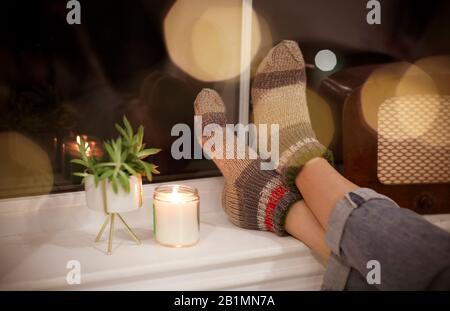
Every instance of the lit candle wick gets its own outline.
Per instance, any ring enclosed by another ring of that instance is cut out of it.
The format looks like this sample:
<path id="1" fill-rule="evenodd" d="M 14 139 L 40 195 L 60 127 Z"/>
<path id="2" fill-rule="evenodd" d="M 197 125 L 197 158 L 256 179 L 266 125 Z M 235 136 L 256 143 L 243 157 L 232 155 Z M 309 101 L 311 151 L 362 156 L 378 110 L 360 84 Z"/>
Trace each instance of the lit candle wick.
<path id="1" fill-rule="evenodd" d="M 171 202 L 175 203 L 179 203 L 181 200 L 178 190 L 178 186 L 174 186 L 174 187 L 171 194 Z"/>

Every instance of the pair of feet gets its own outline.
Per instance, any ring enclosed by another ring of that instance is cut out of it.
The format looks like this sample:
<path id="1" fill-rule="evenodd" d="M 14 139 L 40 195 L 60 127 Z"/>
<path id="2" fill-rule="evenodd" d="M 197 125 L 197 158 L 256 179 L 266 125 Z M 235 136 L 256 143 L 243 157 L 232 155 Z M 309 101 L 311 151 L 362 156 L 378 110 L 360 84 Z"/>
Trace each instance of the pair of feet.
<path id="1" fill-rule="evenodd" d="M 268 128 L 275 123 L 279 125 L 279 163 L 276 170 L 261 170 L 261 158 L 251 160 L 247 148 L 246 153 L 247 157 L 239 160 L 236 156 L 231 159 L 225 155 L 226 150 L 221 150 L 222 154 L 218 156 L 217 152 L 210 156 L 224 176 L 225 180 L 225 185 L 223 193 L 223 206 L 231 221 L 236 225 L 243 228 L 272 231 L 279 235 L 285 235 L 285 221 L 288 210 L 293 204 L 301 199 L 300 193 L 295 186 L 295 178 L 306 162 L 313 158 L 323 156 L 331 159 L 330 154 L 324 146 L 318 141 L 312 128 L 305 96 L 306 84 L 305 63 L 301 52 L 297 44 L 292 41 L 283 41 L 271 49 L 260 65 L 258 69 L 252 84 L 251 96 L 253 108 L 253 118 L 255 125 L 267 124 Z M 209 125 L 220 127 L 221 133 L 227 133 L 225 107 L 221 98 L 213 89 L 203 89 L 198 95 L 194 104 L 195 114 L 202 117 L 203 127 Z M 202 136 L 202 146 L 215 136 L 217 131 L 211 131 L 212 136 Z M 222 139 L 225 147 L 227 135 L 223 134 Z M 228 150 L 237 146 L 226 146 Z"/>

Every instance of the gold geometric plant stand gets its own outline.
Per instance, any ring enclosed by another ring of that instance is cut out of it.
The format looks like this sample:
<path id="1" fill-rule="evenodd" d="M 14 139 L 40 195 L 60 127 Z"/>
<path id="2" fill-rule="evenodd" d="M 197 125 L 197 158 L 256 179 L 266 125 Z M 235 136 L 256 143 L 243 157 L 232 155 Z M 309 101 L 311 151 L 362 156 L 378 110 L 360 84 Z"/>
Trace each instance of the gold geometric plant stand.
<path id="1" fill-rule="evenodd" d="M 128 225 L 123 218 L 119 213 L 111 213 L 107 214 L 104 222 L 99 231 L 95 240 L 95 242 L 99 242 L 109 222 L 110 226 L 109 228 L 108 249 L 107 254 L 110 255 L 112 254 L 112 245 L 114 228 L 114 224 L 116 216 L 121 220 L 130 236 L 133 238 L 136 243 L 136 244 L 140 245 L 141 243 L 137 236 Z"/>

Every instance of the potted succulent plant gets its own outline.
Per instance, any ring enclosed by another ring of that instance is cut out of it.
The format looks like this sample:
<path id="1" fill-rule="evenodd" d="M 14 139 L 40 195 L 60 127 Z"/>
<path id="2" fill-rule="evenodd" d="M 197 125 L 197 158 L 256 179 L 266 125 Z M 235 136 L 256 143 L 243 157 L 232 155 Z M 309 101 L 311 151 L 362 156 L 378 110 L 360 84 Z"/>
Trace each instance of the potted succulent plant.
<path id="1" fill-rule="evenodd" d="M 79 146 L 80 158 L 71 161 L 83 167 L 83 171 L 74 173 L 74 175 L 81 177 L 85 187 L 87 204 L 88 208 L 106 213 L 107 217 L 97 237 L 96 242 L 100 239 L 106 226 L 110 221 L 110 233 L 108 253 L 111 254 L 112 232 L 116 214 L 124 224 L 131 236 L 138 242 L 140 242 L 119 213 L 135 210 L 142 206 L 142 176 L 146 176 L 148 180 L 152 181 L 152 174 L 158 174 L 157 166 L 144 160 L 145 158 L 158 153 L 161 149 L 153 148 L 146 148 L 143 142 L 144 132 L 143 125 L 139 126 L 137 133 L 134 133 L 133 128 L 125 116 L 123 116 L 123 126 L 114 124 L 120 135 L 117 139 L 103 142 L 105 151 L 103 158 L 95 158 L 93 154 L 88 152 L 89 145 L 84 140 L 80 138 Z"/>

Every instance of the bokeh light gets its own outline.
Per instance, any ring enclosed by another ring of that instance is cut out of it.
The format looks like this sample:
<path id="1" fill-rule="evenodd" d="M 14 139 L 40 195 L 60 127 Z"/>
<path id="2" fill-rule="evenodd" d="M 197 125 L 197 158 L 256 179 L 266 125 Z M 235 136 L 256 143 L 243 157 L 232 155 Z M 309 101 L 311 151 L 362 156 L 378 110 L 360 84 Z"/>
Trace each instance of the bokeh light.
<path id="1" fill-rule="evenodd" d="M 325 71 L 325 72 L 334 70 L 337 64 L 337 57 L 335 53 L 330 50 L 326 49 L 325 50 L 321 50 L 317 53 L 315 57 L 315 61 L 316 67 L 318 67 L 321 71 Z"/>
<path id="2" fill-rule="evenodd" d="M 0 198 L 5 197 L 10 197 L 19 195 L 22 196 L 34 194 L 47 194 L 52 190 L 54 177 L 52 171 L 52 167 L 50 161 L 46 152 L 30 139 L 16 132 L 2 132 L 0 135 L 0 144 L 2 147 L 2 151 L 0 154 L 0 171 L 2 175 L 0 179 Z"/>
<path id="3" fill-rule="evenodd" d="M 414 64 L 429 75 L 433 80 L 437 90 L 441 94 L 450 95 L 450 55 L 436 55 L 420 59 Z"/>
<path id="4" fill-rule="evenodd" d="M 209 1 L 199 0 L 177 0 L 166 15 L 164 22 L 164 34 L 166 46 L 171 60 L 184 71 L 195 78 L 204 81 L 217 81 L 235 78 L 241 73 L 241 48 L 242 0 L 213 0 Z M 252 15 L 251 56 L 252 60 L 264 40 L 270 41 L 270 35 L 267 26 L 254 11 Z"/>
<path id="5" fill-rule="evenodd" d="M 311 89 L 307 88 L 306 91 L 307 100 L 312 126 L 316 134 L 317 138 L 323 145 L 329 147 L 333 139 L 335 132 L 335 126 L 331 109 L 329 105 L 324 98 Z"/>
<path id="6" fill-rule="evenodd" d="M 423 70 L 419 67 L 413 64 L 404 62 L 384 65 L 380 68 L 374 71 L 366 81 L 361 89 L 361 111 L 365 122 L 373 130 L 377 131 L 378 127 L 378 113 L 380 105 L 387 99 L 398 96 L 420 94 L 435 94 L 438 92 L 434 80 Z M 422 127 L 420 130 L 410 134 L 416 136 L 426 129 L 428 125 Z M 403 123 L 409 127 L 409 119 L 405 119 Z M 397 118 L 402 122 L 402 116 L 400 113 Z M 397 111 L 401 112 L 405 107 L 402 107 Z M 409 104 L 414 105 L 414 101 Z"/>

